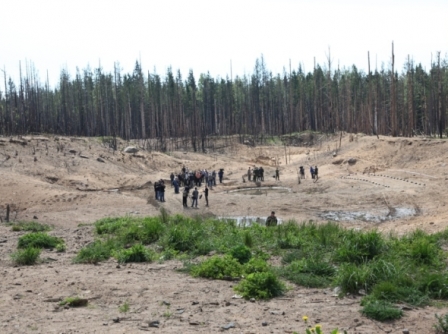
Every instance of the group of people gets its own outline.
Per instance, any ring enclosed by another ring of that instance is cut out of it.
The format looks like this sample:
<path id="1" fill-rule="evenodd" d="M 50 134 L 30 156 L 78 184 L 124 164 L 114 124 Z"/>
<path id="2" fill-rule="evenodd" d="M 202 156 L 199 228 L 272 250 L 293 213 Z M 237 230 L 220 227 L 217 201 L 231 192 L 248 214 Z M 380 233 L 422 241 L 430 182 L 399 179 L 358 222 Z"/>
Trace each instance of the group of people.
<path id="1" fill-rule="evenodd" d="M 205 188 L 203 191 L 207 208 L 209 204 L 208 199 L 209 189 L 212 189 L 217 184 L 216 177 L 219 179 L 219 183 L 223 183 L 224 169 L 219 169 L 218 173 L 214 170 L 210 172 L 206 169 L 191 170 L 187 167 L 183 165 L 181 172 L 176 175 L 173 171 L 170 175 L 171 187 L 173 187 L 175 194 L 180 194 L 180 187 L 184 187 L 182 192 L 183 200 L 183 206 L 188 208 L 188 198 L 190 197 L 192 201 L 191 206 L 197 208 L 198 206 L 198 200 L 202 198 L 202 194 L 199 195 L 198 187 L 201 187 L 205 183 Z M 155 181 L 154 187 L 156 199 L 162 202 L 165 202 L 164 192 L 165 194 L 165 185 L 163 180 Z M 189 195 L 191 190 L 191 196 Z"/>
<path id="2" fill-rule="evenodd" d="M 316 182 L 318 178 L 318 167 L 316 166 L 310 166 L 310 170 L 311 178 Z M 299 182 L 300 184 L 300 179 L 305 179 L 305 171 L 303 166 L 300 166 L 299 168 L 299 172 L 300 176 L 299 178 Z"/>
<path id="3" fill-rule="evenodd" d="M 258 167 L 254 166 L 254 167 L 252 170 L 249 166 L 247 173 L 248 181 L 253 181 L 255 182 L 260 181 L 264 181 L 264 170 L 262 166 Z"/>

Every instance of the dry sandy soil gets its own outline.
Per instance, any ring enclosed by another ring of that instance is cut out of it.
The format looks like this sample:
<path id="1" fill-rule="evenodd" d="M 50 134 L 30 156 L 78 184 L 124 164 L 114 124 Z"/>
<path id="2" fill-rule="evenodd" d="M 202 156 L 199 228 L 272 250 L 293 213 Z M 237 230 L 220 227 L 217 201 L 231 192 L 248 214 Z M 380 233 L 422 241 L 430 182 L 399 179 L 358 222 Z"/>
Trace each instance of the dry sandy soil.
<path id="1" fill-rule="evenodd" d="M 311 326 L 319 322 L 327 331 L 337 327 L 351 333 L 401 333 L 406 328 L 411 333 L 434 333 L 435 313 L 447 313 L 444 309 L 430 307 L 408 310 L 400 321 L 381 323 L 367 319 L 360 314 L 359 297 L 335 298 L 331 290 L 307 289 L 289 284 L 291 288 L 284 297 L 269 301 L 251 302 L 233 298 L 232 282 L 196 279 L 175 270 L 183 265 L 178 262 L 118 265 L 115 260 L 93 265 L 72 264 L 72 259 L 81 248 L 94 239 L 92 223 L 103 217 L 130 215 L 134 216 L 157 215 L 162 206 L 170 213 L 224 217 L 250 216 L 266 217 L 273 209 L 283 221 L 293 219 L 299 222 L 336 220 L 345 227 L 365 230 L 375 228 L 388 233 L 402 234 L 420 228 L 432 233 L 448 227 L 448 208 L 446 204 L 448 144 L 446 140 L 419 138 L 410 139 L 343 135 L 339 149 L 339 137 L 323 138 L 313 147 L 289 147 L 286 164 L 284 147 L 251 147 L 235 143 L 212 153 L 204 154 L 178 151 L 167 153 L 141 151 L 133 155 L 113 151 L 96 138 L 74 138 L 47 136 L 25 137 L 21 139 L 0 138 L 0 215 L 4 220 L 7 203 L 11 208 L 11 219 L 16 221 L 33 220 L 55 226 L 50 234 L 64 238 L 68 247 L 65 253 L 44 251 L 41 256 L 46 262 L 30 267 L 13 267 L 9 256 L 17 248 L 17 240 L 24 232 L 12 232 L 10 226 L 0 224 L 0 261 L 2 276 L 0 291 L 0 333 L 138 333 L 144 331 L 164 333 L 213 333 L 223 331 L 234 333 L 303 333 L 306 326 L 302 320 L 302 315 L 308 315 Z M 179 171 L 183 164 L 191 168 L 225 169 L 224 182 L 209 192 L 210 208 L 200 201 L 198 209 L 183 209 L 181 196 L 168 187 L 165 204 L 155 201 L 151 183 L 161 178 L 168 179 L 171 171 Z M 233 192 L 254 185 L 241 179 L 248 167 L 263 165 L 266 171 L 264 186 L 287 187 L 288 191 L 268 190 Z M 64 309 L 57 306 L 60 299 L 76 295 L 89 299 L 89 307 Z M 310 164 L 319 166 L 319 180 L 315 183 L 310 180 L 308 169 Z M 300 165 L 306 166 L 307 178 L 298 184 L 297 170 Z M 280 181 L 273 180 L 275 158 L 280 162 Z M 127 302 L 130 307 L 129 313 L 119 313 L 119 306 Z M 148 322 L 160 321 L 159 328 L 149 327 Z M 224 329 L 231 322 L 235 328 Z"/>

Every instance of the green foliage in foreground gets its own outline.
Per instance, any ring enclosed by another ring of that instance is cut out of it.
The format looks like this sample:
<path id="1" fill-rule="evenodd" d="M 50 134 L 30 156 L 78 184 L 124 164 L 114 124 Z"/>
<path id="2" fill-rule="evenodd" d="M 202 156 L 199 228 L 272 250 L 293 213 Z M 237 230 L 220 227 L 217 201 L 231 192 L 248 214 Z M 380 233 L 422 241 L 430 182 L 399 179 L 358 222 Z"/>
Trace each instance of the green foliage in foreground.
<path id="1" fill-rule="evenodd" d="M 447 334 L 448 332 L 448 314 L 442 315 L 444 316 L 439 316 L 437 313 L 435 316 L 437 320 L 436 324 L 434 326 L 436 333 L 441 334 Z"/>
<path id="2" fill-rule="evenodd" d="M 18 248 L 22 249 L 31 247 L 36 248 L 40 248 L 51 249 L 56 247 L 60 244 L 62 244 L 65 242 L 60 238 L 54 237 L 42 232 L 36 232 L 32 233 L 26 234 L 19 238 L 18 243 Z"/>
<path id="3" fill-rule="evenodd" d="M 13 224 L 12 227 L 12 231 L 19 231 L 38 232 L 43 232 L 48 231 L 51 229 L 49 225 L 42 224 L 37 222 L 29 222 L 23 221 L 25 222 L 18 222 Z"/>
<path id="4" fill-rule="evenodd" d="M 393 320 L 401 318 L 403 314 L 402 310 L 394 306 L 390 303 L 386 301 L 378 300 L 376 301 L 368 302 L 363 308 L 361 312 L 368 317 L 375 320 L 384 321 L 389 320 Z"/>
<path id="5" fill-rule="evenodd" d="M 286 287 L 284 283 L 280 281 L 278 277 L 271 271 L 265 272 L 257 272 L 250 274 L 235 287 L 235 290 L 239 292 L 243 297 L 247 299 L 251 298 L 260 299 L 268 299 L 283 295 L 286 291 Z"/>
<path id="6" fill-rule="evenodd" d="M 191 275 L 195 277 L 200 277 L 216 279 L 237 279 L 241 277 L 243 270 L 242 265 L 234 258 L 228 255 L 222 257 L 218 256 L 214 256 L 210 258 L 195 266 L 192 266 L 190 270 Z"/>
<path id="7" fill-rule="evenodd" d="M 433 299 L 448 300 L 448 274 L 444 269 L 447 262 L 447 254 L 442 248 L 448 244 L 448 230 L 430 236 L 421 230 L 402 237 L 391 235 L 386 236 L 374 230 L 366 232 L 344 229 L 334 223 L 321 224 L 288 222 L 279 226 L 268 228 L 255 224 L 249 227 L 238 227 L 233 221 L 220 221 L 215 219 L 191 218 L 162 212 L 159 217 L 135 218 L 131 217 L 102 219 L 95 224 L 96 240 L 80 251 L 74 261 L 80 263 L 95 263 L 106 260 L 113 256 L 122 262 L 178 259 L 187 260 L 185 268 L 191 275 L 213 279 L 240 279 L 237 290 L 247 298 L 271 298 L 285 292 L 286 287 L 279 279 L 284 279 L 296 284 L 308 287 L 339 287 L 342 294 L 367 294 L 363 301 L 363 313 L 369 317 L 381 320 L 399 318 L 403 312 L 393 307 L 393 303 L 405 303 L 417 306 L 429 305 Z M 268 265 L 269 258 L 281 259 L 281 263 L 274 267 Z M 198 262 L 198 255 L 204 260 Z M 214 256 L 207 256 L 212 252 Z"/>
<path id="8" fill-rule="evenodd" d="M 11 257 L 14 264 L 19 265 L 32 265 L 36 263 L 39 258 L 41 252 L 42 251 L 38 248 L 29 247 L 21 250 L 19 250 L 11 254 Z"/>
<path id="9" fill-rule="evenodd" d="M 118 261 L 118 262 L 122 263 L 133 262 L 151 262 L 154 256 L 154 253 L 141 244 L 137 244 L 128 249 L 123 249 L 121 250 L 116 252 L 115 256 Z"/>

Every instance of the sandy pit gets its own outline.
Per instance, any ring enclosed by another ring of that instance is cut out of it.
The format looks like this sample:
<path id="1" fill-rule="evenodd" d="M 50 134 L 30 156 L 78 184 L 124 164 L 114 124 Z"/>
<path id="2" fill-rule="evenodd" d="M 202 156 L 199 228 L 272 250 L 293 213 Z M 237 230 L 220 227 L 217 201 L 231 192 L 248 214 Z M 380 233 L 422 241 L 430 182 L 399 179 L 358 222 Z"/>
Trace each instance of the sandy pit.
<path id="1" fill-rule="evenodd" d="M 406 328 L 411 333 L 433 333 L 434 315 L 446 313 L 446 309 L 431 307 L 406 309 L 404 318 L 397 321 L 382 323 L 370 320 L 360 314 L 359 297 L 335 298 L 332 289 L 308 289 L 290 284 L 291 288 L 284 297 L 266 301 L 251 302 L 234 298 L 233 282 L 196 279 L 175 270 L 183 265 L 175 260 L 161 263 L 117 265 L 114 259 L 95 265 L 71 264 L 76 253 L 94 238 L 92 224 L 102 217 L 130 215 L 135 216 L 157 215 L 162 206 L 171 214 L 202 215 L 209 217 L 237 217 L 266 218 L 273 210 L 282 221 L 335 221 L 345 227 L 363 230 L 376 229 L 401 235 L 416 229 L 434 232 L 448 228 L 447 184 L 448 180 L 448 141 L 425 138 L 394 138 L 344 135 L 339 147 L 339 137 L 323 137 L 316 145 L 308 147 L 252 147 L 235 143 L 216 152 L 200 153 L 178 151 L 166 153 L 139 151 L 137 155 L 114 152 L 96 138 L 76 138 L 45 136 L 31 136 L 12 142 L 7 138 L 0 138 L 0 215 L 4 221 L 7 203 L 11 208 L 10 219 L 17 221 L 33 220 L 54 226 L 50 234 L 63 238 L 67 245 L 67 252 L 42 251 L 43 263 L 28 267 L 14 267 L 9 256 L 17 248 L 17 240 L 24 232 L 14 232 L 3 222 L 0 226 L 0 261 L 2 275 L 0 307 L 0 333 L 138 333 L 147 331 L 155 333 L 281 333 L 304 332 L 303 315 L 308 315 L 311 324 L 320 323 L 326 331 L 338 327 L 351 333 L 401 333 Z M 190 168 L 225 169 L 224 182 L 210 190 L 208 208 L 201 199 L 198 209 L 183 209 L 181 197 L 168 185 L 164 203 L 155 201 L 152 183 L 161 178 L 168 180 L 171 171 L 179 171 L 184 164 Z M 253 182 L 242 181 L 248 167 L 264 166 L 266 178 L 259 190 Z M 75 295 L 89 299 L 88 307 L 65 309 L 57 306 L 59 299 Z M 319 180 L 313 183 L 308 172 L 310 164 L 319 166 Z M 298 184 L 298 166 L 305 166 L 306 177 Z M 280 162 L 280 181 L 274 180 L 275 160 Z M 129 303 L 130 312 L 120 314 L 118 306 Z M 159 328 L 148 326 L 152 321 L 159 321 Z M 232 323 L 234 328 L 223 329 Z"/>

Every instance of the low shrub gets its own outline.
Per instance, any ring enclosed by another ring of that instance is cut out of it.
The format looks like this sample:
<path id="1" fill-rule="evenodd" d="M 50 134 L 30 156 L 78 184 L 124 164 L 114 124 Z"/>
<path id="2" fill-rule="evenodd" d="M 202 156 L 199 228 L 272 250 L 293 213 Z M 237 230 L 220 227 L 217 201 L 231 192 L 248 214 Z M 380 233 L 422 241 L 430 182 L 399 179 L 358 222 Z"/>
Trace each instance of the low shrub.
<path id="1" fill-rule="evenodd" d="M 436 320 L 437 318 L 437 323 L 433 326 L 437 334 L 447 334 L 448 332 L 448 314 L 442 315 L 444 316 L 440 316 L 437 314 L 435 314 Z"/>
<path id="2" fill-rule="evenodd" d="M 64 243 L 62 239 L 52 236 L 46 234 L 42 232 L 36 232 L 27 234 L 26 234 L 19 238 L 18 243 L 18 248 L 27 248 L 31 247 L 38 248 L 44 248 L 48 249 L 55 248 L 59 244 Z"/>
<path id="3" fill-rule="evenodd" d="M 22 231 L 39 232 L 43 232 L 51 230 L 50 226 L 36 222 L 28 222 L 24 221 L 26 222 L 19 222 L 12 225 L 12 230 L 15 231 Z"/>
<path id="4" fill-rule="evenodd" d="M 344 264 L 339 267 L 337 274 L 335 278 L 335 284 L 341 288 L 342 292 L 349 293 L 358 294 L 361 289 L 365 290 L 366 292 L 370 292 L 377 280 L 372 267 L 366 264 L 356 265 L 357 264 L 347 263 L 349 264 Z"/>
<path id="5" fill-rule="evenodd" d="M 403 302 L 413 305 L 418 306 L 424 306 L 429 304 L 430 300 L 428 296 L 424 293 L 416 288 L 412 286 L 408 286 L 402 285 L 396 282 L 385 281 L 377 284 L 373 287 L 370 297 L 376 300 L 382 300 L 387 301 L 392 303 Z"/>
<path id="6" fill-rule="evenodd" d="M 235 291 L 239 292 L 244 298 L 248 299 L 252 298 L 259 299 L 268 299 L 283 295 L 286 290 L 286 287 L 272 271 L 268 271 L 266 272 L 258 272 L 250 274 L 235 287 Z"/>
<path id="7" fill-rule="evenodd" d="M 87 306 L 88 302 L 88 300 L 86 299 L 75 296 L 76 297 L 68 297 L 59 303 L 59 305 L 63 306 L 67 305 L 71 307 L 80 307 Z"/>
<path id="8" fill-rule="evenodd" d="M 114 255 L 116 259 L 117 259 L 119 263 L 138 262 L 151 262 L 154 256 L 154 253 L 141 244 L 137 244 L 132 246 L 132 247 L 128 249 L 124 249 L 117 251 Z"/>
<path id="9" fill-rule="evenodd" d="M 202 277 L 216 279 L 231 279 L 240 278 L 243 272 L 243 268 L 241 264 L 234 258 L 228 255 L 222 256 L 214 256 L 204 261 L 197 265 L 193 265 L 190 271 L 191 275 L 197 277 Z"/>
<path id="10" fill-rule="evenodd" d="M 39 248 L 28 247 L 28 248 L 23 249 L 15 252 L 11 254 L 11 257 L 14 264 L 19 265 L 32 265 L 36 263 L 40 255 L 41 251 Z"/>
<path id="11" fill-rule="evenodd" d="M 335 258 L 338 262 L 344 262 L 361 264 L 373 259 L 384 251 L 385 247 L 385 243 L 381 234 L 377 231 L 364 232 L 348 231 L 342 239 L 342 243 L 336 251 Z"/>
<path id="12" fill-rule="evenodd" d="M 402 310 L 395 307 L 390 303 L 386 301 L 382 300 L 374 300 L 367 303 L 366 304 L 361 311 L 361 313 L 369 318 L 380 321 L 384 321 L 397 319 L 401 318 L 403 314 Z"/>
<path id="13" fill-rule="evenodd" d="M 244 264 L 248 262 L 251 258 L 252 256 L 251 251 L 248 247 L 243 245 L 239 245 L 231 249 L 230 254 L 233 258 L 237 259 L 240 264 Z"/>
<path id="14" fill-rule="evenodd" d="M 95 264 L 102 261 L 106 260 L 110 258 L 112 253 L 112 250 L 115 249 L 115 243 L 111 240 L 104 241 L 98 240 L 82 248 L 74 260 L 75 263 L 88 263 Z"/>
<path id="15" fill-rule="evenodd" d="M 252 273 L 261 272 L 266 272 L 270 270 L 268 263 L 263 259 L 259 258 L 251 258 L 248 262 L 244 264 L 243 269 L 244 273 L 247 275 Z"/>

